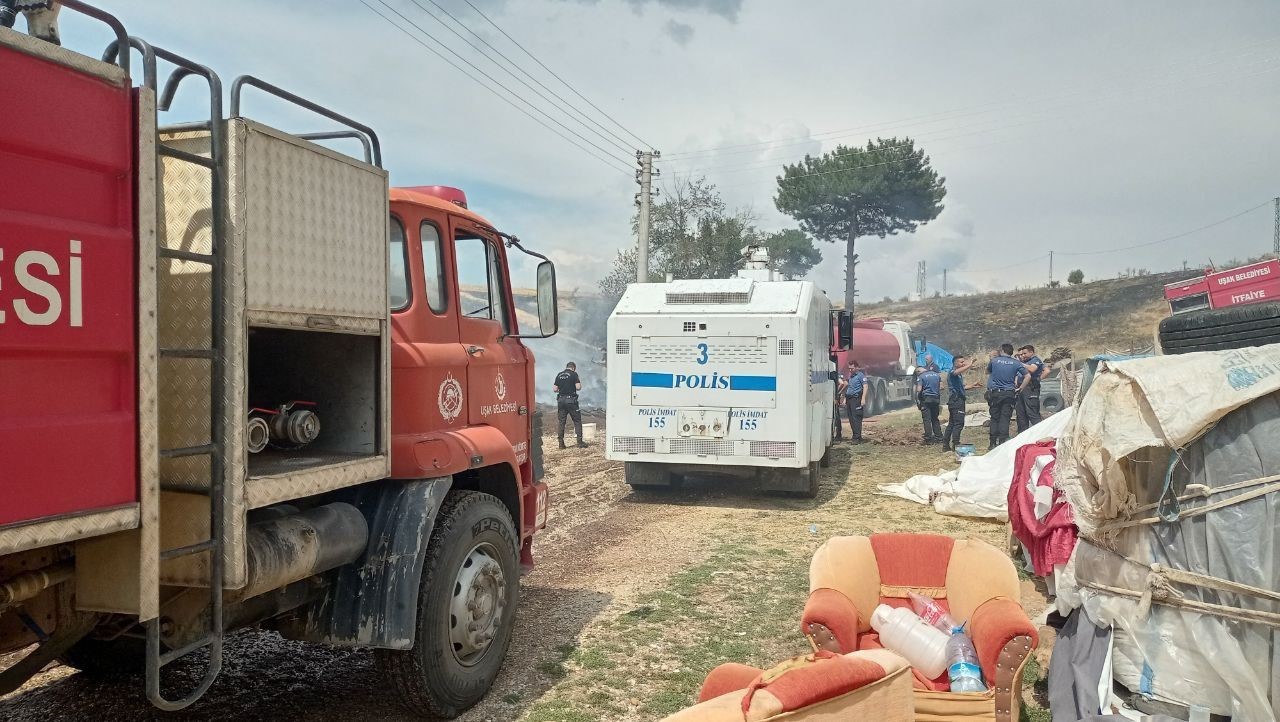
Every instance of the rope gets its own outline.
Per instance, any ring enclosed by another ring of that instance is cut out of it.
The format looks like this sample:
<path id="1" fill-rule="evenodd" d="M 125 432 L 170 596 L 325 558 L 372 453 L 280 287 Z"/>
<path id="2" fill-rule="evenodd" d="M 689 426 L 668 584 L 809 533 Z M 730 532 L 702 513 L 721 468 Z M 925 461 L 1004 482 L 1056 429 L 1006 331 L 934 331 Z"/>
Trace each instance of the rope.
<path id="1" fill-rule="evenodd" d="M 1154 603 L 1235 620 L 1262 624 L 1280 629 L 1280 614 L 1256 610 L 1241 609 L 1224 605 L 1213 604 L 1186 599 L 1180 596 L 1161 597 L 1149 589 L 1141 593 L 1132 590 L 1105 585 L 1094 582 L 1084 582 L 1085 586 L 1114 595 L 1139 600 L 1139 612 L 1143 613 L 1144 598 L 1146 598 L 1146 611 L 1149 611 L 1150 604 Z"/>
<path id="2" fill-rule="evenodd" d="M 1204 496 L 1217 495 L 1231 491 L 1265 485 L 1251 492 L 1193 509 L 1179 514 L 1176 520 L 1200 516 L 1216 510 L 1264 496 L 1280 490 L 1280 474 L 1210 489 Z M 1115 531 L 1134 526 L 1154 524 L 1169 521 L 1158 515 L 1137 519 L 1128 518 L 1098 527 L 1094 532 L 1102 534 L 1110 534 Z M 1143 507 L 1136 507 L 1125 516 L 1153 507 L 1150 504 Z M 1186 495 L 1191 499 L 1197 495 Z"/>

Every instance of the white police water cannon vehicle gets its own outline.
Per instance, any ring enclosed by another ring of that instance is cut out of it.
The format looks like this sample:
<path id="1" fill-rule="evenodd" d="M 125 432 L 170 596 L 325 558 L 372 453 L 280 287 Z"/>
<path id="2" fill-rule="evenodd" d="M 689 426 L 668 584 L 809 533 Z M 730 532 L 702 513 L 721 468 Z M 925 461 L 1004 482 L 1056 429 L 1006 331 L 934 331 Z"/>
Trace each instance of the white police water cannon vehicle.
<path id="1" fill-rule="evenodd" d="M 737 278 L 630 284 L 608 321 L 607 459 L 625 462 L 625 480 L 633 487 L 669 486 L 688 473 L 717 473 L 758 479 L 760 489 L 816 496 L 819 485 L 819 466 L 824 466 L 831 443 L 835 364 L 831 361 L 832 329 L 830 300 L 810 281 L 757 280 L 772 276 L 768 270 L 751 269 Z"/>

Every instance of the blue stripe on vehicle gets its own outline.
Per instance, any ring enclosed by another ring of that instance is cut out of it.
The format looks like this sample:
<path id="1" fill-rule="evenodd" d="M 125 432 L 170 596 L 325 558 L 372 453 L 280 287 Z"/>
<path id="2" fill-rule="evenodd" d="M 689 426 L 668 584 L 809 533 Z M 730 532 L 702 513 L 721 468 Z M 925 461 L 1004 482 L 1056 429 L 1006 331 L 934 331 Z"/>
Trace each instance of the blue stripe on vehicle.
<path id="1" fill-rule="evenodd" d="M 674 388 L 674 374 L 633 372 L 631 376 L 631 383 L 633 387 Z"/>
<path id="2" fill-rule="evenodd" d="M 730 377 L 730 390 L 757 391 L 776 391 L 776 377 L 770 376 L 742 376 L 736 375 Z"/>

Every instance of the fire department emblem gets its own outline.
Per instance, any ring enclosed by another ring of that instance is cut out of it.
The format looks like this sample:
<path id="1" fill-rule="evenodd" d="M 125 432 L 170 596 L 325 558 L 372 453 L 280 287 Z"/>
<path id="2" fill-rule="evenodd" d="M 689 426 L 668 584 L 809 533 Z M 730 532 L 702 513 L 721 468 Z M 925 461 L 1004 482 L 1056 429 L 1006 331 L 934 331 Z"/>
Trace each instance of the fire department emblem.
<path id="1" fill-rule="evenodd" d="M 506 395 L 507 389 L 503 375 L 501 371 L 498 371 L 495 380 L 495 393 L 498 400 L 503 401 Z"/>
<path id="2" fill-rule="evenodd" d="M 460 416 L 463 406 L 463 388 L 459 381 L 449 373 L 441 383 L 438 393 L 438 405 L 441 416 L 446 421 L 451 423 Z"/>

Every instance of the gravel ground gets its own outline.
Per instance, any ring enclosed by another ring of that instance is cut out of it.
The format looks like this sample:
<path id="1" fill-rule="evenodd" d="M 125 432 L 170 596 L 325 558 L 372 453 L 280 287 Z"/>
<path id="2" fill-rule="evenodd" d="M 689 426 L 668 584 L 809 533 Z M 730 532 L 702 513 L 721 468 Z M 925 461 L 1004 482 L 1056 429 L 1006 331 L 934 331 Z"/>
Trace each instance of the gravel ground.
<path id="1" fill-rule="evenodd" d="M 775 545 L 802 560 L 828 535 L 886 530 L 933 531 L 1003 543 L 1005 526 L 937 516 L 930 509 L 874 494 L 874 484 L 901 480 L 911 473 L 955 465 L 937 450 L 908 446 L 915 422 L 911 414 L 890 414 L 867 426 L 866 435 L 879 443 L 836 447 L 817 500 L 763 495 L 740 487 L 742 482 L 696 479 L 677 492 L 634 494 L 623 482 L 621 464 L 606 461 L 600 448 L 556 450 L 554 437 L 547 437 L 547 479 L 552 495 L 548 528 L 535 542 L 536 569 L 523 579 L 516 628 L 507 661 L 491 693 L 462 719 L 470 722 L 560 718 L 540 716 L 539 701 L 573 695 L 583 682 L 561 666 L 566 654 L 587 639 L 598 638 L 610 622 L 634 608 L 636 599 L 660 587 L 680 571 L 707 561 L 713 538 L 739 532 L 763 544 Z M 371 651 L 338 649 L 287 641 L 270 632 L 248 630 L 228 637 L 224 670 L 207 696 L 178 716 L 163 716 L 146 702 L 141 678 L 99 682 L 56 665 L 0 701 L 0 719 L 45 722 L 50 719 L 265 719 L 278 720 L 413 719 L 398 706 L 375 669 Z M 581 719 L 636 720 L 646 718 L 634 707 L 618 711 L 596 710 Z M 177 665 L 170 680 L 180 686 L 193 684 L 203 669 L 199 664 Z M 638 698 L 653 691 L 642 678 L 634 689 Z M 1030 611 L 1039 594 L 1029 588 L 1025 599 Z"/>

